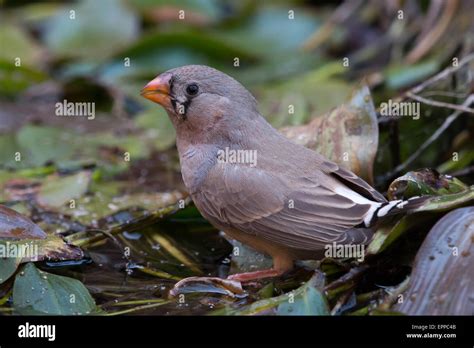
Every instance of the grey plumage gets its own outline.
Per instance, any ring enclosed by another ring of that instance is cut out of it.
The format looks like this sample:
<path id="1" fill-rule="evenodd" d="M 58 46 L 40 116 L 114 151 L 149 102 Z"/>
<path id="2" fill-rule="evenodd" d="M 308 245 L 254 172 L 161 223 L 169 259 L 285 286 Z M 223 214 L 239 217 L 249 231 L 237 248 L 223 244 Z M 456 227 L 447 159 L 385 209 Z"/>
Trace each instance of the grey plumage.
<path id="1" fill-rule="evenodd" d="M 325 246 L 334 242 L 342 244 L 368 243 L 373 231 L 370 227 L 377 221 L 377 214 L 389 205 L 383 216 L 395 210 L 400 211 L 401 202 L 389 203 L 383 196 L 355 174 L 339 166 L 313 151 L 292 142 L 279 133 L 258 113 L 256 100 L 239 82 L 217 70 L 203 66 L 186 66 L 166 72 L 173 76 L 169 96 L 187 104 L 186 118 L 178 117 L 176 111 L 171 108 L 167 110 L 177 132 L 177 146 L 179 150 L 183 179 L 197 207 L 206 219 L 235 238 L 253 243 L 258 250 L 273 254 L 284 253 L 287 259 L 310 258 L 319 258 Z M 218 161 L 218 151 L 226 149 L 256 151 L 258 164 L 254 166 L 244 163 L 222 163 Z M 200 93 L 192 97 L 186 94 L 186 86 L 191 82 L 198 83 Z"/>

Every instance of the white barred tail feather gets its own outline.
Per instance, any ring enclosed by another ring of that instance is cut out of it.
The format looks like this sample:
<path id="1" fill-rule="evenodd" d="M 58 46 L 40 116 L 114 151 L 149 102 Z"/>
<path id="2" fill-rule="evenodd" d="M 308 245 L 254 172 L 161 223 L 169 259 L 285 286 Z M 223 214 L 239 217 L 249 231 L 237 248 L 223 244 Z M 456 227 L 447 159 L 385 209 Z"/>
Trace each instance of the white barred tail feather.
<path id="1" fill-rule="evenodd" d="M 432 197 L 430 196 L 416 196 L 410 198 L 406 200 L 395 200 L 382 203 L 375 209 L 369 212 L 364 220 L 366 227 L 372 226 L 378 219 L 403 213 L 409 212 L 417 208 L 427 201 L 427 199 Z"/>

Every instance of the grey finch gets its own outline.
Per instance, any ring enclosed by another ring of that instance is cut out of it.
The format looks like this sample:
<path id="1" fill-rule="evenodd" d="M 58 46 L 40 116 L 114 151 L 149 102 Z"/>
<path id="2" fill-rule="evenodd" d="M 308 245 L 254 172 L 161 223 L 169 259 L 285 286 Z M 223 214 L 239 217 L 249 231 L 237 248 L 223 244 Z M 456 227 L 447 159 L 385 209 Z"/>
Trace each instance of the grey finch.
<path id="1" fill-rule="evenodd" d="M 257 101 L 247 89 L 233 78 L 213 68 L 199 65 L 191 65 L 173 69 L 163 73 L 147 84 L 141 92 L 141 96 L 160 104 L 166 110 L 175 128 L 183 180 L 197 208 L 210 223 L 230 236 L 273 258 L 273 269 L 232 275 L 228 279 L 244 281 L 277 276 L 293 268 L 294 260 L 323 258 L 326 245 L 343 244 L 367 244 L 373 235 L 374 227 L 381 218 L 406 211 L 416 205 L 419 199 L 390 201 L 351 171 L 344 169 L 317 153 L 287 139 L 268 123 L 257 110 Z"/>

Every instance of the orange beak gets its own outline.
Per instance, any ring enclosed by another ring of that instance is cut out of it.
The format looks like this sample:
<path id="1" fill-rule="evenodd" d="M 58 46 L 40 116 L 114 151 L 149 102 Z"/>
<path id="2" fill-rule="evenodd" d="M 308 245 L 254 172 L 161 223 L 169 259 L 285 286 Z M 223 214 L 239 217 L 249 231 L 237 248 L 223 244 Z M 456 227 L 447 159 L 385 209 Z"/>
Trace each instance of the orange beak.
<path id="1" fill-rule="evenodd" d="M 172 75 L 169 73 L 163 73 L 151 81 L 142 89 L 140 94 L 144 97 L 163 106 L 164 108 L 168 109 L 172 107 L 171 103 L 170 88 L 170 82 Z"/>

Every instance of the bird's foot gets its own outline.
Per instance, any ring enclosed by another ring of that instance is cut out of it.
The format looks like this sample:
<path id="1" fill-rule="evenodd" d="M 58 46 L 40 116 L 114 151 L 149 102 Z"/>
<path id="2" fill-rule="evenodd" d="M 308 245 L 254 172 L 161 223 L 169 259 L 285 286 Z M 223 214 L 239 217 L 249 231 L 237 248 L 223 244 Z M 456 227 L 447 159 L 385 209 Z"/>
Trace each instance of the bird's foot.
<path id="1" fill-rule="evenodd" d="M 226 278 L 229 280 L 234 280 L 242 282 L 245 282 L 254 280 L 258 280 L 264 278 L 277 277 L 283 274 L 285 270 L 270 269 L 266 269 L 268 270 L 263 270 L 251 272 L 241 273 L 231 275 Z"/>

